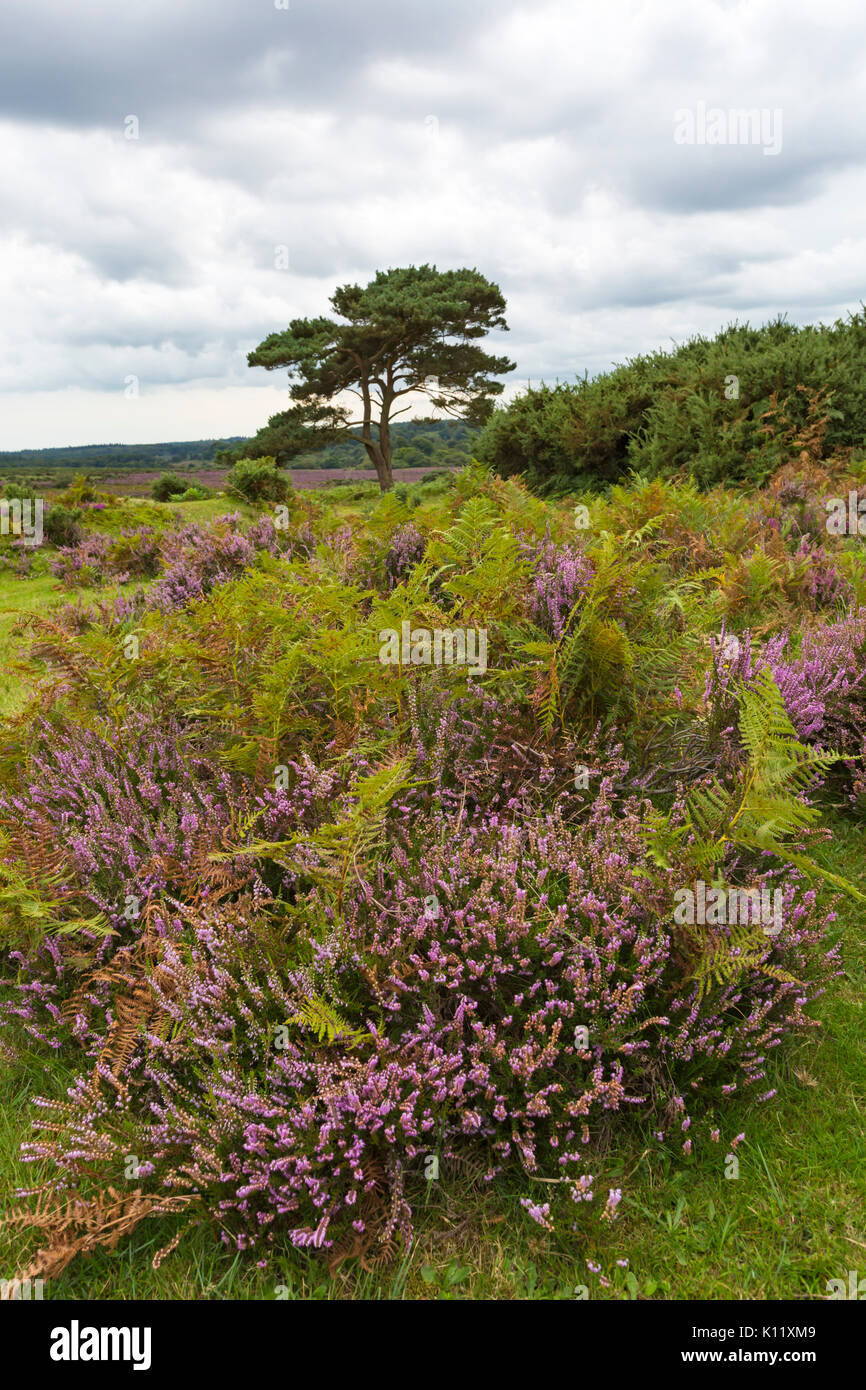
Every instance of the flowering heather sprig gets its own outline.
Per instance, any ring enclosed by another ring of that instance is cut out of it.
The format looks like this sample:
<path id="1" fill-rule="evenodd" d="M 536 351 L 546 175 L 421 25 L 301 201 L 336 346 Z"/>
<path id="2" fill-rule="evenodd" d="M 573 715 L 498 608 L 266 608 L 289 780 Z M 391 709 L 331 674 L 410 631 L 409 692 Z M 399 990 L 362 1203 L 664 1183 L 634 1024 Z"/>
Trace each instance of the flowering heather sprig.
<path id="1" fill-rule="evenodd" d="M 425 537 L 413 523 L 406 523 L 396 529 L 392 536 L 384 561 L 386 584 L 386 589 L 390 592 L 405 579 L 411 570 L 423 557 L 425 549 Z"/>
<path id="2" fill-rule="evenodd" d="M 237 576 L 255 559 L 255 547 L 241 531 L 241 516 L 235 511 L 206 526 L 193 523 L 177 527 L 166 533 L 162 546 L 163 570 L 149 591 L 147 602 L 149 607 L 166 613 L 202 598 L 217 585 Z"/>
<path id="3" fill-rule="evenodd" d="M 158 727 L 142 716 L 129 718 L 122 739 L 112 741 L 92 730 L 42 722 L 34 728 L 28 760 L 17 785 L 0 791 L 0 821 L 6 830 L 10 851 L 33 863 L 47 841 L 62 858 L 65 897 L 73 915 L 103 913 L 115 936 L 87 942 L 105 962 L 115 948 L 139 938 L 146 904 L 172 886 L 175 878 L 189 871 L 204 835 L 213 835 L 230 823 L 233 799 L 229 775 L 190 750 L 183 752 L 178 726 Z M 8 951 L 18 976 L 1 1009 L 21 1019 L 37 1037 L 60 1016 L 53 1000 L 62 998 L 66 981 L 76 975 L 68 936 L 50 935 Z"/>
<path id="4" fill-rule="evenodd" d="M 143 526 L 134 530 L 123 530 L 116 540 L 99 532 L 88 532 L 76 545 L 59 548 L 56 555 L 49 562 L 50 571 L 68 588 L 101 584 L 110 580 L 124 584 L 134 577 L 149 578 L 156 574 L 160 561 L 160 538 L 151 527 Z"/>
<path id="5" fill-rule="evenodd" d="M 853 595 L 853 588 L 850 582 L 840 571 L 822 545 L 815 543 L 804 534 L 795 553 L 794 560 L 798 570 L 803 569 L 797 592 L 800 598 L 807 600 L 808 605 L 813 611 L 849 603 Z"/>
<path id="6" fill-rule="evenodd" d="M 588 589 L 594 570 L 591 562 L 580 547 L 573 545 L 558 545 L 552 541 L 547 540 L 533 547 L 534 568 L 528 602 L 528 613 L 538 625 L 558 639 L 561 635 L 569 615 L 577 602 Z"/>
<path id="7" fill-rule="evenodd" d="M 68 588 L 102 583 L 108 572 L 108 559 L 111 548 L 110 538 L 98 532 L 86 534 L 76 545 L 59 548 L 56 555 L 49 560 L 50 571 Z"/>
<path id="8" fill-rule="evenodd" d="M 34 553 L 33 548 L 20 540 L 14 539 L 0 554 L 0 569 L 13 575 L 17 578 L 29 578 L 32 572 Z"/>

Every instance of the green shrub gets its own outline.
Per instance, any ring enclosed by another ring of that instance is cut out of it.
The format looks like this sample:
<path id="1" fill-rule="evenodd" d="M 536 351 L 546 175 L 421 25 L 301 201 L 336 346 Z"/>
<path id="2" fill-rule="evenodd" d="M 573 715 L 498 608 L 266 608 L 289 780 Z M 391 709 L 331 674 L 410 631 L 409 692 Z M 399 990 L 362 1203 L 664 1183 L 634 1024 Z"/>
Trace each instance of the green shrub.
<path id="1" fill-rule="evenodd" d="M 759 484 L 783 464 L 800 459 L 804 450 L 814 459 L 862 444 L 866 436 L 866 310 L 832 325 L 798 327 L 779 318 L 759 328 L 733 324 L 712 338 L 696 337 L 673 349 L 638 357 L 591 380 L 532 388 L 490 416 L 477 447 L 477 456 L 501 476 L 523 474 L 530 485 L 548 494 L 608 484 L 634 470 L 649 478 L 691 474 L 703 488 L 724 482 Z"/>
<path id="2" fill-rule="evenodd" d="M 290 478 L 279 470 L 275 459 L 270 455 L 254 459 L 241 459 L 234 466 L 226 478 L 226 489 L 241 495 L 247 502 L 284 502 L 292 492 Z"/>
<path id="3" fill-rule="evenodd" d="M 84 473 L 77 473 L 73 478 L 71 482 L 59 499 L 62 505 L 77 508 L 82 507 L 86 504 L 99 501 L 109 502 L 114 500 L 111 494 L 99 491 L 94 485 L 90 477 Z"/>
<path id="4" fill-rule="evenodd" d="M 37 495 L 35 487 L 26 480 L 16 479 L 5 479 L 2 488 L 2 495 L 5 500 L 19 500 L 32 499 Z"/>
<path id="5" fill-rule="evenodd" d="M 43 523 L 43 536 L 46 541 L 58 547 L 75 545 L 81 540 L 82 534 L 78 513 L 74 510 L 61 504 L 54 504 L 45 513 Z"/>
<path id="6" fill-rule="evenodd" d="M 185 492 L 188 484 L 173 473 L 164 473 L 152 484 L 151 495 L 154 501 L 165 502 L 179 496 Z"/>
<path id="7" fill-rule="evenodd" d="M 182 502 L 207 500 L 212 494 L 211 490 L 203 485 L 193 484 L 187 488 L 178 498 L 174 499 Z"/>

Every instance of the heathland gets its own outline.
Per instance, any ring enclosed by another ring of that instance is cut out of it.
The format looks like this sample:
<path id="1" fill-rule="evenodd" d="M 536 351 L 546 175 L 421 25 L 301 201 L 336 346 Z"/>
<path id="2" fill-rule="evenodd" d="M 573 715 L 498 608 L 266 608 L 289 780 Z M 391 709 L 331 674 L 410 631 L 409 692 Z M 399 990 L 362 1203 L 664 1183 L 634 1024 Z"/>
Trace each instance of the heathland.
<path id="1" fill-rule="evenodd" d="M 267 459 L 237 464 L 220 490 L 166 486 L 166 501 L 114 494 L 90 475 L 48 495 L 41 546 L 15 534 L 12 485 L 2 546 L 3 735 L 1 813 L 3 1277 L 33 1276 L 64 1297 L 817 1298 L 858 1263 L 866 1241 L 863 823 L 866 783 L 866 421 L 860 418 L 860 320 L 829 330 L 739 330 L 576 387 L 539 387 L 493 415 L 473 444 L 476 460 L 385 491 L 363 481 L 306 491 Z"/>

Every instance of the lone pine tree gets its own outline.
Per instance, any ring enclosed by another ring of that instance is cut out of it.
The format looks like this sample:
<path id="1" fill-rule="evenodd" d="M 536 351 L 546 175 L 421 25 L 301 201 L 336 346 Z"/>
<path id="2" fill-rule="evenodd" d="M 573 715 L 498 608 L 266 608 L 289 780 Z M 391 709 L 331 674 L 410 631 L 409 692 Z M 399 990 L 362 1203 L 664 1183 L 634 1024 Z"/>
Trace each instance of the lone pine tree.
<path id="1" fill-rule="evenodd" d="M 390 421 L 410 407 L 394 408 L 399 399 L 410 394 L 425 394 L 435 407 L 470 424 L 483 424 L 504 384 L 492 378 L 515 369 L 513 361 L 485 353 L 476 342 L 494 328 L 506 330 L 505 301 L 498 287 L 474 269 L 441 271 L 427 265 L 379 272 L 365 288 L 355 285 L 340 286 L 329 300 L 339 318 L 295 319 L 285 331 L 271 334 L 247 357 L 250 366 L 289 370 L 291 408 L 274 416 L 247 447 L 245 452 L 272 455 L 282 464 L 298 454 L 348 438 L 362 442 L 384 492 L 393 485 Z M 358 398 L 355 409 L 342 402 L 348 394 Z"/>

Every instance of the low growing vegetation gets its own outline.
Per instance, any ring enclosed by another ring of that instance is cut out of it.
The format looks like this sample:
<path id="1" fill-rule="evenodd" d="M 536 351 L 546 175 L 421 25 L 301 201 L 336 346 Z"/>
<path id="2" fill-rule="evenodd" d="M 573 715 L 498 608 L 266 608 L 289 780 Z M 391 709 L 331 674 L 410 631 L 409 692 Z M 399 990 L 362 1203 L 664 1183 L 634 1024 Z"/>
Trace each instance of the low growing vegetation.
<path id="1" fill-rule="evenodd" d="M 576 1297 L 820 1297 L 862 1239 L 863 1164 L 852 1139 L 864 1079 L 862 826 L 866 797 L 866 569 L 857 517 L 864 465 L 816 386 L 754 415 L 771 380 L 760 362 L 788 332 L 776 326 L 750 344 L 754 365 L 741 425 L 742 486 L 720 485 L 698 433 L 690 478 L 664 443 L 667 396 L 643 407 L 643 426 L 607 442 L 588 404 L 613 386 L 535 392 L 492 418 L 485 449 L 496 456 L 534 420 L 551 449 L 533 446 L 539 477 L 566 480 L 567 418 L 596 433 L 579 455 L 594 488 L 546 500 L 482 462 L 383 493 L 365 482 L 301 494 L 270 457 L 237 461 L 224 497 L 186 500 L 160 478 L 162 500 L 132 503 L 76 483 L 46 511 L 43 546 L 4 536 L 5 607 L 19 612 L 0 632 L 19 679 L 6 693 L 0 801 L 1 1037 L 10 1121 L 3 1245 L 8 1267 L 82 1297 L 115 1293 L 121 1264 L 136 1296 L 202 1297 L 218 1288 L 252 1296 Z M 683 370 L 732 365 L 737 337 L 677 357 Z M 662 359 L 618 376 L 623 399 Z M 646 470 L 623 477 L 633 445 Z"/>

